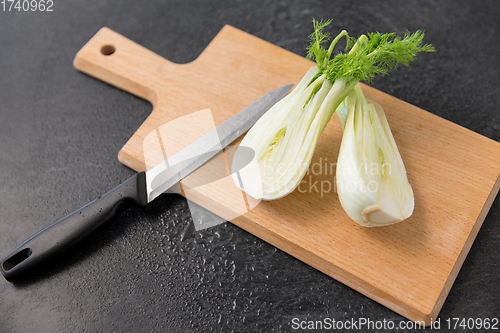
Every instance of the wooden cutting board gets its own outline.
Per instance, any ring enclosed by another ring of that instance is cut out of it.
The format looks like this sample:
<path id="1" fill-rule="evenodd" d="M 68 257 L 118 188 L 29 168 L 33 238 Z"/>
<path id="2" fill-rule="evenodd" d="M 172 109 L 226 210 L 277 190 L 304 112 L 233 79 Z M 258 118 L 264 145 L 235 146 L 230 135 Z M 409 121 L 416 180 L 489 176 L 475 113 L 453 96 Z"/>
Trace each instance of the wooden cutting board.
<path id="1" fill-rule="evenodd" d="M 377 228 L 364 228 L 349 219 L 341 207 L 334 186 L 335 164 L 342 135 L 339 119 L 335 114 L 319 141 L 309 172 L 305 177 L 300 189 L 280 200 L 260 203 L 242 216 L 232 218 L 231 222 L 404 316 L 427 324 L 436 319 L 467 254 L 500 187 L 500 144 L 377 90 L 363 85 L 365 96 L 383 106 L 406 167 L 415 195 L 415 210 L 411 218 L 399 224 Z M 217 126 L 265 93 L 282 85 L 298 82 L 312 63 L 301 57 L 230 26 L 225 26 L 197 59 L 189 64 L 175 64 L 107 28 L 101 29 L 76 55 L 74 66 L 79 70 L 150 101 L 154 110 L 119 153 L 119 160 L 134 170 L 147 170 L 154 161 L 144 161 L 149 148 L 147 136 L 174 119 L 209 107 Z M 214 182 L 198 187 L 188 185 L 207 175 L 208 166 L 204 166 L 183 181 L 183 194 L 190 193 L 189 199 L 223 216 L 217 197 L 235 191 L 231 182 Z M 193 135 L 186 127 L 171 138 Z M 244 207 L 250 207 L 247 197 Z M 177 149 L 176 142 L 168 143 Z"/>

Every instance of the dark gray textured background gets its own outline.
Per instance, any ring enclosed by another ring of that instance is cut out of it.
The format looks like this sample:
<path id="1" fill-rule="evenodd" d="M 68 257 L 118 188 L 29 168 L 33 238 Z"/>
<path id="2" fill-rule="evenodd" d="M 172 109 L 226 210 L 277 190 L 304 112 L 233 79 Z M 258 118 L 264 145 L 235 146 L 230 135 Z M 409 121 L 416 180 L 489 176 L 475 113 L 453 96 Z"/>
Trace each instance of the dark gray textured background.
<path id="1" fill-rule="evenodd" d="M 107 26 L 172 61 L 183 63 L 194 60 L 224 25 L 229 24 L 300 55 L 304 56 L 312 18 L 333 18 L 332 33 L 344 29 L 355 35 L 375 30 L 383 32 L 425 29 L 427 40 L 438 49 L 438 53 L 422 55 L 410 68 L 402 68 L 373 82 L 376 88 L 499 142 L 500 4 L 496 1 L 344 1 L 158 1 L 102 0 L 82 1 L 54 0 L 53 13 L 0 12 L 0 253 L 2 257 L 30 235 L 116 186 L 134 173 L 117 161 L 116 154 L 152 110 L 149 103 L 76 71 L 71 64 L 75 54 L 101 26 Z M 180 236 L 190 219 L 186 201 L 179 196 L 163 195 L 144 210 L 130 209 L 105 231 L 22 283 L 12 284 L 0 278 L 0 332 L 167 332 L 292 331 L 291 318 L 318 320 L 327 317 L 339 320 L 364 317 L 374 320 L 393 320 L 399 323 L 404 318 L 229 223 L 200 232 L 194 239 L 181 242 Z M 498 318 L 500 313 L 500 203 L 497 197 L 441 311 L 441 323 L 450 318 Z"/>

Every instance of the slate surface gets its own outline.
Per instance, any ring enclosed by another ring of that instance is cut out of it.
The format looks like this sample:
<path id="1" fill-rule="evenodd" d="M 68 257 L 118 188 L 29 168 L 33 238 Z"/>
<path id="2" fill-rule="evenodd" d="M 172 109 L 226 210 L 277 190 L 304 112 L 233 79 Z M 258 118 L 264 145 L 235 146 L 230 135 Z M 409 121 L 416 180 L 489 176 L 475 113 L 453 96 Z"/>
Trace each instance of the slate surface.
<path id="1" fill-rule="evenodd" d="M 374 84 L 376 88 L 500 142 L 500 42 L 500 7 L 497 1 L 271 1 L 133 1 L 127 0 L 85 1 L 53 0 L 53 12 L 3 11 L 0 5 L 0 257 L 5 255 L 27 237 L 126 180 L 133 172 L 120 164 L 116 157 L 118 151 L 152 110 L 147 102 L 76 71 L 72 66 L 74 55 L 100 27 L 107 26 L 172 61 L 183 63 L 194 60 L 224 25 L 229 24 L 291 51 L 304 56 L 312 18 L 333 18 L 332 33 L 344 29 L 355 35 L 374 30 L 385 32 L 425 29 L 427 38 L 440 52 L 422 57 L 409 68 L 400 68 L 391 75 L 377 78 Z M 234 332 L 294 331 L 296 320 L 352 320 L 393 321 L 397 327 L 406 319 L 229 223 L 199 232 L 195 238 L 181 241 L 181 236 L 191 220 L 186 202 L 181 196 L 164 195 L 144 210 L 130 209 L 102 233 L 41 270 L 28 280 L 13 285 L 0 278 L 0 332 Z M 454 318 L 499 318 L 500 232 L 500 203 L 497 197 L 441 311 L 441 331 L 447 331 L 447 320 Z"/>

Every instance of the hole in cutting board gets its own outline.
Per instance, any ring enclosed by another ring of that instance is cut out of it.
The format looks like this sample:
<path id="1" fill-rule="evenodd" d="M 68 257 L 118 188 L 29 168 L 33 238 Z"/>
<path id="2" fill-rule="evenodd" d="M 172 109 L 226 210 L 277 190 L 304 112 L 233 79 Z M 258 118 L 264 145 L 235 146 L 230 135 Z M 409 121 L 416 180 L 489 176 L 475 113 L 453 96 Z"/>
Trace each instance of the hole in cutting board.
<path id="1" fill-rule="evenodd" d="M 101 53 L 106 56 L 108 56 L 112 54 L 116 51 L 116 48 L 112 45 L 111 45 L 108 44 L 101 47 Z"/>

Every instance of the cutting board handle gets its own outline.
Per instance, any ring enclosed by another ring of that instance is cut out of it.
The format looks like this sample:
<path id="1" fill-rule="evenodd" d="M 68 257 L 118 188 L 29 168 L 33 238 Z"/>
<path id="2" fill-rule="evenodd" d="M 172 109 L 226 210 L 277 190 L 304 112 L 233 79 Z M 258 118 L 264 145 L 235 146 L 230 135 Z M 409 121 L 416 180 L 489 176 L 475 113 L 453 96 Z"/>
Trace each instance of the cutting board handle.
<path id="1" fill-rule="evenodd" d="M 173 63 L 106 27 L 103 27 L 87 42 L 77 54 L 73 63 L 75 68 L 83 72 L 149 101 L 156 106 L 158 99 L 158 93 L 152 88 L 161 86 L 161 82 L 157 82 L 159 77 L 155 73 L 159 68 L 171 65 Z"/>

